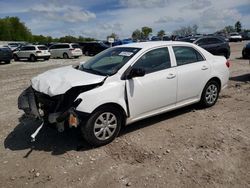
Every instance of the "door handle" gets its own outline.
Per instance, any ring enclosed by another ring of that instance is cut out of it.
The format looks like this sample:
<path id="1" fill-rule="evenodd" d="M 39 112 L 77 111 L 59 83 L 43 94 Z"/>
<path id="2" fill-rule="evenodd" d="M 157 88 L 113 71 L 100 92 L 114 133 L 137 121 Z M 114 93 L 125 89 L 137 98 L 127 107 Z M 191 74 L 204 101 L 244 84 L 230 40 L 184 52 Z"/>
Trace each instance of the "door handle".
<path id="1" fill-rule="evenodd" d="M 209 68 L 206 66 L 202 66 L 201 70 L 207 70 Z"/>
<path id="2" fill-rule="evenodd" d="M 167 79 L 172 79 L 176 77 L 176 75 L 172 73 L 169 73 L 167 77 Z"/>

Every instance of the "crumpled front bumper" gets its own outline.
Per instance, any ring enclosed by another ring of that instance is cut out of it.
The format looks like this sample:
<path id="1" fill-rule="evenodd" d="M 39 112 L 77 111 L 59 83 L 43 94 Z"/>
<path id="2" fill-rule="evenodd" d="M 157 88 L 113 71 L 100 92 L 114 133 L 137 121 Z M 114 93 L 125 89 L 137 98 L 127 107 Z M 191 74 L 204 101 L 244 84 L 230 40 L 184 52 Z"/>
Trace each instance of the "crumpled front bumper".
<path id="1" fill-rule="evenodd" d="M 20 96 L 18 98 L 18 109 L 22 110 L 24 111 L 26 115 L 36 118 L 41 118 L 41 117 L 38 110 L 37 105 L 33 88 L 30 86 L 22 92 Z"/>

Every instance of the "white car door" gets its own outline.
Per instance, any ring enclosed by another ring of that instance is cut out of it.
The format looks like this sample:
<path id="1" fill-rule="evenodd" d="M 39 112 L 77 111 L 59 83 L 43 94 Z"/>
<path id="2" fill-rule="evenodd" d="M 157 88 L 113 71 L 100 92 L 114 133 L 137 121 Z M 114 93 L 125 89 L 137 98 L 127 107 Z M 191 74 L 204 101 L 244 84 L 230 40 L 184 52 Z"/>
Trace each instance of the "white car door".
<path id="1" fill-rule="evenodd" d="M 51 58 L 56 58 L 57 57 L 56 54 L 56 49 L 57 45 L 54 45 L 50 47 L 49 51 L 51 54 Z"/>
<path id="2" fill-rule="evenodd" d="M 185 103 L 193 102 L 199 100 L 200 94 L 202 91 L 204 87 L 210 76 L 211 68 L 209 64 L 201 54 L 197 50 L 192 47 L 184 46 L 172 46 L 175 55 L 177 68 L 176 66 L 176 68 L 178 80 L 177 101 L 178 104 Z"/>
<path id="3" fill-rule="evenodd" d="M 130 116 L 133 119 L 137 119 L 141 117 L 149 115 L 155 112 L 168 106 L 175 105 L 176 101 L 177 86 L 177 82 L 176 71 L 174 67 L 171 67 L 171 63 L 168 49 L 169 48 L 166 47 L 162 48 L 154 49 L 146 53 L 137 61 L 132 66 L 132 68 L 140 68 L 144 69 L 146 74 L 142 77 L 137 77 L 130 79 L 126 80 L 126 84 L 128 101 Z"/>
<path id="4" fill-rule="evenodd" d="M 23 58 L 27 48 L 25 45 L 24 47 L 23 47 L 17 52 L 17 56 L 20 58 Z"/>

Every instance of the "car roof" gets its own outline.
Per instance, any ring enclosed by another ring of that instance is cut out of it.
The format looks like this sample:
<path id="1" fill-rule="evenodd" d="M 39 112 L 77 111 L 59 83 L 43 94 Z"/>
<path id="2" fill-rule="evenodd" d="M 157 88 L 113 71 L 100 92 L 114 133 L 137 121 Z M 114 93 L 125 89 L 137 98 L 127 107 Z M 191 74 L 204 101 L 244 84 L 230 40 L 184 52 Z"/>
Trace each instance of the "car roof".
<path id="1" fill-rule="evenodd" d="M 188 42 L 174 41 L 152 41 L 148 42 L 142 42 L 132 43 L 116 46 L 117 47 L 128 47 L 139 48 L 148 49 L 156 47 L 165 46 L 179 45 L 183 45 L 192 46 L 193 44 Z"/>

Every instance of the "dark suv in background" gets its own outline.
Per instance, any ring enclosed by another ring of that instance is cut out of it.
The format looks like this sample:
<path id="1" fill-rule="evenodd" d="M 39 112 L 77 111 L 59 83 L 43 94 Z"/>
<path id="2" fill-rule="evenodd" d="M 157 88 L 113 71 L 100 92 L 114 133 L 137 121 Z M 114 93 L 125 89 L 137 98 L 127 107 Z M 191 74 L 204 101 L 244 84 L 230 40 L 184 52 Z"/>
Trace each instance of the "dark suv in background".
<path id="1" fill-rule="evenodd" d="M 199 38 L 192 43 L 194 43 L 198 45 L 208 51 L 214 55 L 222 55 L 226 57 L 228 59 L 230 56 L 230 47 L 228 43 L 224 38 L 217 36 L 205 36 L 200 38 Z"/>
<path id="2" fill-rule="evenodd" d="M 4 63 L 9 64 L 12 58 L 12 52 L 10 48 L 6 47 L 0 47 L 0 64 L 3 60 Z"/>
<path id="3" fill-rule="evenodd" d="M 92 56 L 97 54 L 104 50 L 105 50 L 110 47 L 106 45 L 102 42 L 80 42 L 79 45 L 82 50 L 83 54 L 85 54 L 87 56 Z"/>

